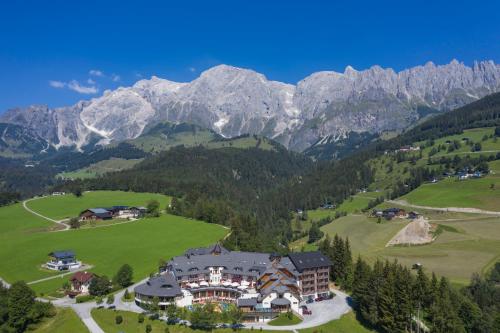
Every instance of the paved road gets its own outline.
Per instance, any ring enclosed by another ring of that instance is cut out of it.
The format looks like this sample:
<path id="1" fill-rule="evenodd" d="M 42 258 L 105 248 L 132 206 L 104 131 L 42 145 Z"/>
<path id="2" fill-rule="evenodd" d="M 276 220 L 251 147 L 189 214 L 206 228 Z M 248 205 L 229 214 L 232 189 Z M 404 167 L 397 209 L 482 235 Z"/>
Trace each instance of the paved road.
<path id="1" fill-rule="evenodd" d="M 484 210 L 476 208 L 452 207 L 438 207 L 424 206 L 411 204 L 404 200 L 387 200 L 386 202 L 409 207 L 420 209 L 424 209 L 440 211 L 465 213 L 482 214 L 489 215 L 500 216 L 500 212 L 496 211 L 492 211 Z"/>
<path id="2" fill-rule="evenodd" d="M 301 329 L 312 328 L 340 318 L 343 315 L 353 310 L 349 304 L 350 299 L 348 295 L 340 291 L 335 290 L 334 293 L 337 295 L 331 300 L 313 303 L 306 306 L 312 311 L 312 315 L 308 315 L 304 316 L 304 320 L 300 323 L 296 325 L 284 326 L 272 326 L 265 323 L 250 323 L 244 324 L 246 328 L 262 329 L 269 330 L 286 330 L 295 331 Z"/>
<path id="3" fill-rule="evenodd" d="M 28 202 L 43 198 L 45 197 L 43 196 L 41 197 L 37 197 L 25 200 L 22 203 L 24 209 L 30 213 L 37 216 L 49 221 L 60 225 L 64 227 L 64 229 L 57 231 L 62 231 L 67 230 L 71 227 L 69 225 L 62 222 L 63 220 L 59 221 L 43 215 L 37 212 L 30 209 L 27 205 Z"/>
<path id="4" fill-rule="evenodd" d="M 82 265 L 80 268 L 73 270 L 60 274 L 44 278 L 41 279 L 28 282 L 26 283 L 29 285 L 34 284 L 45 281 L 58 278 L 61 278 L 67 275 L 73 274 L 79 271 L 86 271 L 91 269 L 94 267 L 91 265 Z"/>

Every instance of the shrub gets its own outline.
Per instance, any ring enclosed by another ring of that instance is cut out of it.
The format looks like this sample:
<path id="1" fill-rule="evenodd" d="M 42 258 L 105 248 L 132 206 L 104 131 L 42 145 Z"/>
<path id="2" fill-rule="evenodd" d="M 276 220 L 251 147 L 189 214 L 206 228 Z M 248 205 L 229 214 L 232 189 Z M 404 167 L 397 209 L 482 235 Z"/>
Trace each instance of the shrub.
<path id="1" fill-rule="evenodd" d="M 115 318 L 115 323 L 118 325 L 122 323 L 123 321 L 123 317 L 121 315 L 117 315 Z"/>
<path id="2" fill-rule="evenodd" d="M 145 319 L 145 317 L 143 313 L 140 313 L 138 316 L 138 323 L 143 323 Z"/>
<path id="3" fill-rule="evenodd" d="M 149 324 L 146 325 L 146 331 L 145 329 L 146 333 L 150 333 L 152 330 L 152 326 Z"/>

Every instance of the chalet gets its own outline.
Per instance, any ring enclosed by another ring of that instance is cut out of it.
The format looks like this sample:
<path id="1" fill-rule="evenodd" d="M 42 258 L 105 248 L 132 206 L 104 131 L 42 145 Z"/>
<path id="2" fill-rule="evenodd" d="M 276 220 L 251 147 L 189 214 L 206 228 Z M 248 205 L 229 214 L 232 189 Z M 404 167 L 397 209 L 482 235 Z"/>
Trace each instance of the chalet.
<path id="1" fill-rule="evenodd" d="M 388 220 L 390 220 L 393 218 L 397 217 L 402 218 L 407 217 L 406 211 L 404 209 L 392 207 L 393 208 L 389 208 L 382 211 L 382 216 Z"/>
<path id="2" fill-rule="evenodd" d="M 133 218 L 140 218 L 145 216 L 147 212 L 147 208 L 142 206 L 138 206 L 140 207 L 129 207 L 128 212 Z"/>
<path id="3" fill-rule="evenodd" d="M 101 208 L 90 208 L 80 213 L 79 219 L 82 221 L 91 220 L 109 220 L 113 218 L 112 212 L 108 211 L 107 209 Z"/>
<path id="4" fill-rule="evenodd" d="M 81 267 L 81 262 L 77 261 L 75 255 L 73 251 L 56 251 L 49 253 L 50 259 L 45 265 L 46 268 L 53 270 L 60 270 L 58 271 L 77 269 Z"/>
<path id="5" fill-rule="evenodd" d="M 421 216 L 418 212 L 412 211 L 411 210 L 408 214 L 408 219 L 416 219 L 420 217 Z"/>
<path id="6" fill-rule="evenodd" d="M 69 296 L 75 296 L 79 294 L 88 294 L 89 292 L 89 288 L 92 281 L 92 279 L 96 276 L 92 273 L 88 272 L 76 272 L 71 278 L 70 280 L 71 284 L 71 288 L 69 292 L 68 293 Z"/>

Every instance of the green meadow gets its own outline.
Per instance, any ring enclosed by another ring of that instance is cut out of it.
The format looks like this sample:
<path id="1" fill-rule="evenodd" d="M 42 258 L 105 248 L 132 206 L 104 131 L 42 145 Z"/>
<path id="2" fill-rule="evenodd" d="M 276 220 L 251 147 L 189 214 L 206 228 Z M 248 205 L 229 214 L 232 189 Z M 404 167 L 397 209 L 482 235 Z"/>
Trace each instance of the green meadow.
<path id="1" fill-rule="evenodd" d="M 483 178 L 475 179 L 469 179 L 460 181 L 453 177 L 442 180 L 436 183 L 424 184 L 401 198 L 412 204 L 435 207 L 469 207 L 495 211 L 500 211 L 500 175 L 496 174 L 494 175 L 489 175 Z"/>
<path id="2" fill-rule="evenodd" d="M 57 313 L 54 317 L 50 318 L 46 318 L 40 323 L 35 326 L 30 332 L 37 333 L 69 333 L 67 332 L 76 333 L 87 333 L 89 332 L 87 328 L 74 311 L 70 308 L 57 308 Z"/>
<path id="3" fill-rule="evenodd" d="M 62 196 L 50 196 L 36 199 L 28 202 L 27 206 L 31 209 L 45 216 L 58 220 L 78 216 L 79 213 L 88 208 L 105 207 L 109 207 L 117 205 L 136 206 L 146 206 L 149 200 L 158 200 L 160 203 L 160 208 L 165 209 L 171 198 L 160 194 L 150 193 L 140 193 L 117 191 L 95 191 L 91 192 L 85 192 L 81 197 L 77 197 L 71 194 L 67 194 Z"/>
<path id="4" fill-rule="evenodd" d="M 160 258 L 168 259 L 191 247 L 206 246 L 219 240 L 227 233 L 227 229 L 220 226 L 166 214 L 162 215 L 158 218 L 146 218 L 130 223 L 99 228 L 92 228 L 54 232 L 46 232 L 53 224 L 24 210 L 21 204 L 17 204 L 0 208 L 0 276 L 10 282 L 18 280 L 32 281 L 58 274 L 41 268 L 41 265 L 47 261 L 47 254 L 55 250 L 74 250 L 78 259 L 89 265 L 93 265 L 92 271 L 98 274 L 112 276 L 122 264 L 127 263 L 133 267 L 135 280 L 140 280 L 156 270 Z M 47 206 L 51 206 L 54 210 L 50 216 L 57 218 L 64 216 L 56 210 L 60 205 L 53 202 L 60 202 L 65 211 L 77 211 L 81 208 L 80 204 L 87 206 L 93 206 L 96 197 L 106 197 L 110 205 L 114 192 L 104 192 L 91 195 L 85 194 L 79 203 L 67 208 L 62 204 L 76 200 L 70 197 L 50 197 L 42 199 L 48 205 L 43 208 L 45 214 L 48 210 Z M 58 289 L 69 276 L 30 285 L 39 293 L 49 294 Z M 155 198 L 154 194 L 140 194 L 116 192 L 120 204 L 124 202 L 123 198 L 128 198 L 127 204 L 139 204 L 150 198 Z M 165 204 L 169 198 L 158 196 Z M 86 199 L 90 202 L 85 204 Z"/>
<path id="5" fill-rule="evenodd" d="M 132 168 L 132 167 L 142 161 L 142 159 L 131 159 L 113 158 L 108 159 L 100 161 L 89 166 L 75 171 L 67 172 L 63 172 L 57 175 L 57 177 L 68 179 L 81 179 L 94 178 L 105 173 L 118 171 Z"/>
<path id="6" fill-rule="evenodd" d="M 475 217 L 471 214 L 445 213 L 435 213 L 436 219 L 430 216 L 432 222 L 446 227 L 433 243 L 426 245 L 385 247 L 388 241 L 410 221 L 403 219 L 395 219 L 378 223 L 376 219 L 361 215 L 351 215 L 338 219 L 320 229 L 332 237 L 336 234 L 340 236 L 349 238 L 354 257 L 359 255 L 372 262 L 377 259 L 386 260 L 396 260 L 408 266 L 418 262 L 422 263 L 426 271 L 449 277 L 455 283 L 464 284 L 468 282 L 472 273 L 477 272 L 484 273 L 495 261 L 500 259 L 500 217 L 491 217 L 479 216 Z M 303 238 L 293 243 L 292 247 L 298 250 L 304 246 L 307 250 L 313 249 L 315 244 L 306 244 L 307 239 Z M 420 212 L 425 215 L 425 211 Z"/>

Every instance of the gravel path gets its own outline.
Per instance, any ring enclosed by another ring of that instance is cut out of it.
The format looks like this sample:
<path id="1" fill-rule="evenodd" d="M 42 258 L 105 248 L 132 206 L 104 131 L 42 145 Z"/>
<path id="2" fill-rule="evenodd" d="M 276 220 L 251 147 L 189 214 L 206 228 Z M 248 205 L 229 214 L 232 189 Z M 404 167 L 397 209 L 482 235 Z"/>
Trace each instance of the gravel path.
<path id="1" fill-rule="evenodd" d="M 54 223 L 59 224 L 59 225 L 64 227 L 64 229 L 60 230 L 56 230 L 59 231 L 64 231 L 69 229 L 71 227 L 67 224 L 63 223 L 64 219 L 59 221 L 43 215 L 29 208 L 27 205 L 28 202 L 44 198 L 44 196 L 40 197 L 37 197 L 25 200 L 22 203 L 24 209 L 30 213 L 37 216 Z"/>
<path id="2" fill-rule="evenodd" d="M 466 213 L 481 214 L 489 215 L 500 216 L 500 212 L 495 211 L 491 211 L 475 208 L 453 207 L 438 207 L 424 206 L 411 204 L 404 200 L 387 200 L 386 202 L 419 209 L 423 209 L 439 211 L 452 212 Z"/>

